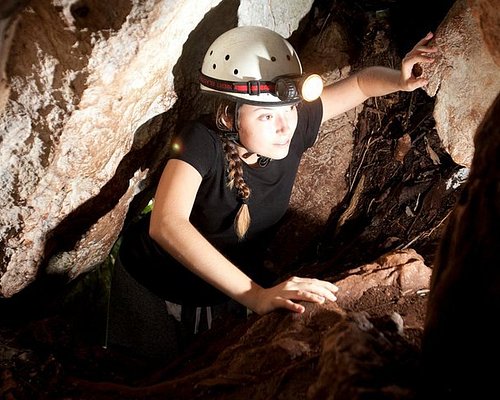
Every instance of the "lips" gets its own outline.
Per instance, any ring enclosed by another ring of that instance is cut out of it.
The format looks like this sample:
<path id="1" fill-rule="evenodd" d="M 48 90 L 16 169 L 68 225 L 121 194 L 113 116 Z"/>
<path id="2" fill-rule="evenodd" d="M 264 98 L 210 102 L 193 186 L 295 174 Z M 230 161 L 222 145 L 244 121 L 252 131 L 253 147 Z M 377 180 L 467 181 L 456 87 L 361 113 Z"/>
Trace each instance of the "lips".
<path id="1" fill-rule="evenodd" d="M 276 146 L 286 146 L 290 144 L 290 139 L 287 139 L 287 140 L 283 142 L 275 143 Z"/>

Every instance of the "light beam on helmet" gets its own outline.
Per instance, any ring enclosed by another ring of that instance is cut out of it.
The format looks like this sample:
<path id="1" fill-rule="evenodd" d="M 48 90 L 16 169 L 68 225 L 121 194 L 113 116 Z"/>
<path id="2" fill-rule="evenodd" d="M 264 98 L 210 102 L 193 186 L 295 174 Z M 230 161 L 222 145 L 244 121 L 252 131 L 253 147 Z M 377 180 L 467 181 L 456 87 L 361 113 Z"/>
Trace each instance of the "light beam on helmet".
<path id="1" fill-rule="evenodd" d="M 304 100 L 309 102 L 317 99 L 321 95 L 323 88 L 323 82 L 321 77 L 317 74 L 311 74 L 303 81 L 301 89 L 301 95 Z"/>

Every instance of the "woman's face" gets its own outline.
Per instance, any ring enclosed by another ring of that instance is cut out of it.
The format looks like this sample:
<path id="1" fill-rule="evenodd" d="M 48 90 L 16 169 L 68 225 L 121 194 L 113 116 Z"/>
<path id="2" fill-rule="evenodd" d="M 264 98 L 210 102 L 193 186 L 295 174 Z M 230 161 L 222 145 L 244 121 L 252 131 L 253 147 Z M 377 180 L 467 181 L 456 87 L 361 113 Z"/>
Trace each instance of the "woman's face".
<path id="1" fill-rule="evenodd" d="M 239 139 L 241 144 L 250 152 L 254 153 L 277 160 L 285 158 L 288 153 L 290 144 L 297 125 L 298 117 L 296 105 L 276 106 L 257 106 L 244 104 L 240 107 L 239 116 Z"/>

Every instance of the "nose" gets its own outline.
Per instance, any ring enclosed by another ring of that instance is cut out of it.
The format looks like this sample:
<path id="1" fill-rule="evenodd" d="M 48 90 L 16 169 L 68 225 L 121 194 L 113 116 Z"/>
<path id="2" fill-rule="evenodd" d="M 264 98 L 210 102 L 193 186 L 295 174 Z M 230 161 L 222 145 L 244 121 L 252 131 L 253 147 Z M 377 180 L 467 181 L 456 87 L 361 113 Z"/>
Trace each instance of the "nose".
<path id="1" fill-rule="evenodd" d="M 285 136 L 289 135 L 290 129 L 290 122 L 287 117 L 287 115 L 285 115 L 281 114 L 277 119 L 276 130 L 277 135 Z"/>

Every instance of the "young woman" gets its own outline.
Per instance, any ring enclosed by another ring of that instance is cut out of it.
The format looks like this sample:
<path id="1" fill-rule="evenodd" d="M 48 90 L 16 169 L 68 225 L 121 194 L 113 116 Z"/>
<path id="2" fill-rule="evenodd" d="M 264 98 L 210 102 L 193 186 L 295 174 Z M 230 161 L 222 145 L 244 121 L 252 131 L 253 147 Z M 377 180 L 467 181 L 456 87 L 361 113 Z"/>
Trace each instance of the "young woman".
<path id="1" fill-rule="evenodd" d="M 274 229 L 287 210 L 293 184 L 302 154 L 315 143 L 321 123 L 358 105 L 370 97 L 383 95 L 400 90 L 410 91 L 425 85 L 426 81 L 412 75 L 413 65 L 422 62 L 431 62 L 434 49 L 426 46 L 433 34 L 427 34 L 403 60 L 401 71 L 380 67 L 371 67 L 325 88 L 321 94 L 322 84 L 319 76 L 305 77 L 298 56 L 290 44 L 278 34 L 265 28 L 248 26 L 235 28 L 221 35 L 207 50 L 200 73 L 201 90 L 214 95 L 217 100 L 213 116 L 190 123 L 172 142 L 171 154 L 158 185 L 151 214 L 124 234 L 113 284 L 111 341 L 137 348 L 148 341 L 152 353 L 161 353 L 157 343 L 172 326 L 172 317 L 193 333 L 200 331 L 200 320 L 209 329 L 215 306 L 231 300 L 260 315 L 282 308 L 299 313 L 304 311 L 303 301 L 320 303 L 336 300 L 337 287 L 330 282 L 308 278 L 293 277 L 278 283 L 263 266 L 261 257 Z M 176 345 L 170 335 L 164 350 L 168 354 Z"/>

